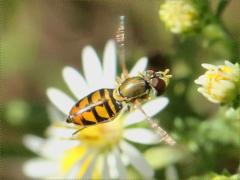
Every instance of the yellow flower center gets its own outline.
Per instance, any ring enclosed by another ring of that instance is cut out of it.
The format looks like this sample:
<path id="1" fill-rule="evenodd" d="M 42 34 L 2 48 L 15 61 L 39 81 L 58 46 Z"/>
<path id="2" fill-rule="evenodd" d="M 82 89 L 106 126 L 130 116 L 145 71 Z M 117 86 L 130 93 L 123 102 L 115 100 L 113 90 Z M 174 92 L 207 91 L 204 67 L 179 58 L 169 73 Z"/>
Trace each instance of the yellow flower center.
<path id="1" fill-rule="evenodd" d="M 107 123 L 97 125 L 89 127 L 83 130 L 79 133 L 77 134 L 77 138 L 85 145 L 90 147 L 91 148 L 96 148 L 104 150 L 107 149 L 111 148 L 117 144 L 122 138 L 122 133 L 123 129 L 122 122 L 119 120 L 121 119 L 116 119 L 112 121 Z"/>
<path id="2" fill-rule="evenodd" d="M 109 150 L 117 145 L 118 143 L 122 138 L 123 129 L 122 120 L 118 119 L 113 120 L 113 121 L 89 127 L 79 132 L 79 133 L 75 135 L 77 140 L 78 139 L 79 139 L 81 143 L 79 146 L 71 148 L 71 149 L 65 151 L 63 156 L 61 160 L 61 168 L 63 175 L 65 175 L 75 166 L 77 166 L 77 164 L 85 155 L 85 158 L 81 166 L 77 175 L 78 177 L 82 177 L 88 168 L 90 164 L 90 163 L 94 158 L 95 153 L 97 152 L 104 153 L 104 152 Z M 100 175 L 98 171 L 99 170 L 95 169 L 92 177 L 100 178 Z M 91 153 L 87 156 L 86 157 L 87 152 L 92 151 L 93 149 L 93 153 Z M 101 159 L 101 156 L 98 156 L 99 159 Z"/>

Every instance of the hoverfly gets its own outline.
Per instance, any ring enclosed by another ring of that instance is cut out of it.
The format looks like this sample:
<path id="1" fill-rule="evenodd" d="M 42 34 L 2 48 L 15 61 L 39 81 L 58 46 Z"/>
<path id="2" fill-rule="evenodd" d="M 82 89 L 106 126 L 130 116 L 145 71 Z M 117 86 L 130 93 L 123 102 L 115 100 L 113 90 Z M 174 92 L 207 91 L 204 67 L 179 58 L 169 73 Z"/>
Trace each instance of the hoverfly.
<path id="1" fill-rule="evenodd" d="M 117 78 L 117 85 L 115 89 L 108 89 L 106 88 L 97 90 L 91 93 L 77 102 L 72 108 L 66 121 L 68 123 L 73 123 L 82 127 L 73 134 L 75 134 L 87 127 L 101 123 L 105 123 L 114 120 L 118 115 L 124 108 L 125 106 L 132 107 L 132 105 L 137 108 L 143 113 L 153 129 L 157 133 L 161 136 L 162 140 L 171 145 L 175 144 L 175 142 L 159 125 L 157 121 L 148 116 L 144 111 L 141 106 L 141 102 L 149 98 L 152 92 L 155 96 L 159 96 L 163 94 L 171 76 L 168 74 L 169 70 L 167 69 L 164 71 L 159 71 L 147 70 L 134 77 L 129 77 L 127 69 L 125 63 L 125 50 L 124 43 L 125 39 L 124 24 L 124 16 L 120 16 L 120 24 L 117 31 L 116 36 L 116 40 L 118 45 L 119 51 L 119 57 L 123 73 L 120 78 Z"/>

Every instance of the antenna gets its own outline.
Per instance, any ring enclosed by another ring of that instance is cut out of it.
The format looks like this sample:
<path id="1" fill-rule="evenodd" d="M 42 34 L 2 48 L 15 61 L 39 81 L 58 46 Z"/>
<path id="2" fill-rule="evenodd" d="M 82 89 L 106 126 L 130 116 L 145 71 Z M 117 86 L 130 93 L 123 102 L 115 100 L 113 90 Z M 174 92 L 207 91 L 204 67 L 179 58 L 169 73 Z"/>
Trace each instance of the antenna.
<path id="1" fill-rule="evenodd" d="M 116 41 L 118 45 L 119 53 L 118 52 L 119 56 L 120 64 L 122 68 L 123 75 L 126 77 L 128 74 L 128 72 L 125 61 L 125 16 L 120 16 L 119 19 L 119 26 L 116 32 Z"/>

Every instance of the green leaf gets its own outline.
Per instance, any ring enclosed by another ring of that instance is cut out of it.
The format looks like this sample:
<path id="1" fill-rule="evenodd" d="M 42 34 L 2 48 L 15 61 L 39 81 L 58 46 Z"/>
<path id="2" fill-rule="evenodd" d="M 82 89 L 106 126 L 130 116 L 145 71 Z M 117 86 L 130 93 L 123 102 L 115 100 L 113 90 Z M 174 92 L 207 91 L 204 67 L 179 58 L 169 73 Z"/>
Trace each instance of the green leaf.
<path id="1" fill-rule="evenodd" d="M 154 169 L 165 168 L 163 167 L 169 166 L 169 165 L 180 161 L 185 155 L 185 153 L 184 152 L 180 150 L 175 147 L 174 148 L 170 147 L 160 146 L 162 147 L 156 147 L 148 149 L 144 154 L 144 155 L 146 159 Z"/>

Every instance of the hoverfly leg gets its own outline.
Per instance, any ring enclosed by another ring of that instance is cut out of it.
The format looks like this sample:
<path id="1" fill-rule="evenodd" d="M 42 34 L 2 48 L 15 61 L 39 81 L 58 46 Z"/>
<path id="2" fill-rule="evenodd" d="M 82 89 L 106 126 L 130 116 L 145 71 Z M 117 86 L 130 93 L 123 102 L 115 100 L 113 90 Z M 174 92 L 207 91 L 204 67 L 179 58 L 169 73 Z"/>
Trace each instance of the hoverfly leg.
<path id="1" fill-rule="evenodd" d="M 134 110 L 133 106 L 129 105 L 131 104 L 126 104 L 126 110 L 130 112 L 132 112 Z"/>
<path id="2" fill-rule="evenodd" d="M 167 144 L 172 146 L 176 144 L 175 140 L 164 130 L 161 128 L 157 121 L 146 114 L 146 113 L 141 106 L 141 104 L 137 101 L 135 101 L 136 103 L 137 108 L 144 114 L 150 125 L 155 132 L 156 133 L 160 135 L 162 141 L 163 141 Z"/>
<path id="3" fill-rule="evenodd" d="M 117 84 L 121 84 L 122 82 L 121 78 L 120 77 L 116 77 L 116 82 Z"/>
<path id="4" fill-rule="evenodd" d="M 128 72 L 125 61 L 125 18 L 124 16 L 120 16 L 119 18 L 120 24 L 119 22 L 119 26 L 116 32 L 116 36 L 115 38 L 118 45 L 119 53 L 119 57 L 120 63 L 122 70 L 124 76 L 126 77 L 128 76 Z"/>
<path id="5" fill-rule="evenodd" d="M 88 126 L 83 126 L 83 127 L 74 132 L 72 135 L 73 136 L 87 127 Z"/>

